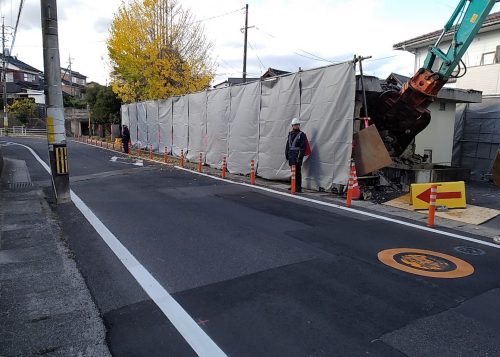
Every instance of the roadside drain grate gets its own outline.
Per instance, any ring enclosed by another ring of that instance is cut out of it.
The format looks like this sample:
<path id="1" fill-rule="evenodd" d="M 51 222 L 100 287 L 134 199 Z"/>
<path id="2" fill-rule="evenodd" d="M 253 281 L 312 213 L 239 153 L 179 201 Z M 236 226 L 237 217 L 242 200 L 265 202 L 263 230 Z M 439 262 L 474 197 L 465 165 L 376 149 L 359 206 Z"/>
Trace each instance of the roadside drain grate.
<path id="1" fill-rule="evenodd" d="M 17 190 L 18 189 L 25 189 L 33 187 L 33 183 L 31 182 L 17 182 L 13 183 L 9 183 L 8 185 L 9 189 Z"/>

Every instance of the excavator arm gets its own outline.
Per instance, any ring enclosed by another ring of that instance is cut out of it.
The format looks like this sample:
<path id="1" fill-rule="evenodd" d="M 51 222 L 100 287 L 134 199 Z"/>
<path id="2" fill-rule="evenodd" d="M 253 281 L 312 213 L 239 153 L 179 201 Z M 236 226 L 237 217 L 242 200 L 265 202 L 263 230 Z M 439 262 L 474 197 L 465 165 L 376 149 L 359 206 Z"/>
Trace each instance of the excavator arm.
<path id="1" fill-rule="evenodd" d="M 369 104 L 371 118 L 378 130 L 390 155 L 396 157 L 402 154 L 418 133 L 425 129 L 429 123 L 431 118 L 428 108 L 438 93 L 459 66 L 463 56 L 481 27 L 497 0 L 460 0 L 459 4 L 446 24 L 441 35 L 434 46 L 430 48 L 423 67 L 417 71 L 411 79 L 403 85 L 400 91 L 386 91 L 377 98 L 373 98 Z M 452 41 L 446 52 L 441 50 L 440 46 L 444 38 L 451 30 L 452 34 Z"/>

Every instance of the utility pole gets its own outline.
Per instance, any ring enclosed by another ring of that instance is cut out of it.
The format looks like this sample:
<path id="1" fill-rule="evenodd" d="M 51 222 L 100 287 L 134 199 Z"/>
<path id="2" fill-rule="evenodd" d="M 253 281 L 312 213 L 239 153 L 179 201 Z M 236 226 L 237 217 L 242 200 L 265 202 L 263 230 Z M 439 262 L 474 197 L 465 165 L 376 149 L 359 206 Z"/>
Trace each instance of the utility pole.
<path id="1" fill-rule="evenodd" d="M 48 147 L 52 178 L 54 191 L 57 203 L 65 203 L 71 200 L 70 194 L 67 146 L 65 132 L 65 125 L 63 101 L 58 37 L 57 4 L 56 0 L 41 0 L 41 16 L 43 43 L 44 66 L 45 78 L 45 86 L 44 90 L 46 98 L 47 116 L 47 129 Z"/>
<path id="2" fill-rule="evenodd" d="M 246 81 L 247 75 L 247 51 L 248 31 L 248 4 L 246 4 L 245 11 L 245 18 L 244 37 L 244 49 L 243 68 L 243 83 L 247 82 Z"/>
<path id="3" fill-rule="evenodd" d="M 6 67 L 5 44 L 5 31 L 4 18 L 2 18 L 2 76 L 3 98 L 3 111 L 4 113 L 3 124 L 5 132 L 5 135 L 8 135 L 8 125 L 7 102 L 7 96 L 6 73 Z"/>
<path id="4" fill-rule="evenodd" d="M 72 73 L 72 60 L 71 55 L 70 53 L 68 60 L 69 68 L 69 73 L 70 91 L 70 96 L 73 97 L 73 90 Z"/>

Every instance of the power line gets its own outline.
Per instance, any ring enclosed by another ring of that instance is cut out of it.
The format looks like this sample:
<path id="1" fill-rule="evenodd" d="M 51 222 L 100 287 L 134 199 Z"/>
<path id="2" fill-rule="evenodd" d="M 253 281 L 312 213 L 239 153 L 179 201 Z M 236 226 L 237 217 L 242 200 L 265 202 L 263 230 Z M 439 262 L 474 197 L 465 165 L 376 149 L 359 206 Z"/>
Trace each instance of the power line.
<path id="1" fill-rule="evenodd" d="M 396 54 L 398 55 L 393 55 L 385 57 L 378 58 L 374 58 L 365 60 L 365 62 L 371 62 L 383 60 L 397 57 L 404 55 L 405 54 Z"/>
<path id="2" fill-rule="evenodd" d="M 10 54 L 12 54 L 12 52 L 14 45 L 16 37 L 18 27 L 22 11 L 24 3 L 24 0 L 20 0 L 20 2 L 17 19 L 16 21 L 16 25 L 15 25 L 13 37 L 10 49 Z"/>
<path id="3" fill-rule="evenodd" d="M 250 48 L 254 51 L 255 55 L 257 58 L 262 72 L 264 72 L 265 67 L 257 53 L 257 52 L 254 47 L 251 42 L 249 42 Z"/>
<path id="4" fill-rule="evenodd" d="M 230 15 L 241 11 L 245 9 L 246 8 L 242 8 L 229 12 L 214 16 L 198 20 L 191 23 L 191 24 L 195 24 L 198 23 L 215 19 Z"/>
<path id="5" fill-rule="evenodd" d="M 303 49 L 299 48 L 296 49 L 298 50 L 305 53 L 309 55 L 310 56 L 306 56 L 297 52 L 293 51 L 291 52 L 302 57 L 315 60 L 329 63 L 333 64 L 340 63 L 338 62 L 332 61 L 321 57 Z M 277 39 L 277 37 L 265 31 L 258 27 L 254 27 L 259 31 L 260 31 L 269 37 L 275 39 Z"/>

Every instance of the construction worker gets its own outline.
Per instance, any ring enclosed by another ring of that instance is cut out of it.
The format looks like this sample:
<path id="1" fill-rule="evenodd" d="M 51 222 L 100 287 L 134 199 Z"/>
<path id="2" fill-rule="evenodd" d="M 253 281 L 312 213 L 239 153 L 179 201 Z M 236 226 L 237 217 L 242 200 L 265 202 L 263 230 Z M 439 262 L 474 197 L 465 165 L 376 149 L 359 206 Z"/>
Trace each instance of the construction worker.
<path id="1" fill-rule="evenodd" d="M 122 128 L 122 134 L 123 152 L 125 153 L 129 153 L 129 152 L 130 132 L 127 126 L 128 125 L 123 125 Z"/>
<path id="2" fill-rule="evenodd" d="M 305 133 L 300 130 L 300 120 L 297 118 L 293 118 L 291 124 L 292 130 L 289 132 L 286 144 L 285 156 L 290 166 L 295 165 L 296 171 L 296 192 L 302 192 L 302 181 L 301 168 L 308 144 L 307 137 Z"/>

